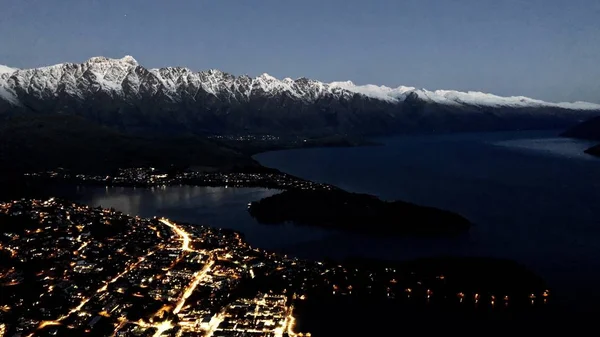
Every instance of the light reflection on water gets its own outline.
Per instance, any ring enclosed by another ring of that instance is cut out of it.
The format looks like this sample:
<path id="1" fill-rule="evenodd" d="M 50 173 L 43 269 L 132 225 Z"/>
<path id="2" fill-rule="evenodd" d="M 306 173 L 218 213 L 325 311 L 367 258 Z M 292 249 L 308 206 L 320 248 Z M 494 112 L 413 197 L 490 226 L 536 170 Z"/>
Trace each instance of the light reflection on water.
<path id="1" fill-rule="evenodd" d="M 233 229 L 242 232 L 249 243 L 254 246 L 281 251 L 293 245 L 320 240 L 334 232 L 322 229 L 301 227 L 290 224 L 274 225 L 260 225 L 247 213 L 247 203 L 254 201 L 279 193 L 279 191 L 259 188 L 236 188 L 214 187 L 178 186 L 142 188 L 116 187 L 79 186 L 71 188 L 62 186 L 56 195 L 94 206 L 111 207 L 128 214 L 146 217 L 163 216 L 172 219 L 196 224 Z"/>
<path id="2" fill-rule="evenodd" d="M 519 150 L 526 150 L 535 153 L 560 156 L 570 158 L 596 161 L 599 159 L 586 153 L 585 150 L 597 144 L 598 142 L 575 139 L 568 138 L 556 137 L 557 138 L 529 139 L 518 139 L 501 141 L 492 143 L 493 145 L 502 146 Z"/>

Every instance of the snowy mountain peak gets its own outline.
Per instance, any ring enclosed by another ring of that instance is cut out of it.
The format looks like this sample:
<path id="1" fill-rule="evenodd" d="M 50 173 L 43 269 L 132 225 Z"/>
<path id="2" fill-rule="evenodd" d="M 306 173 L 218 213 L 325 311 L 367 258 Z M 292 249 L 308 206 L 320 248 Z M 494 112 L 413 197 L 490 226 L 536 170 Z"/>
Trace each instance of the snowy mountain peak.
<path id="1" fill-rule="evenodd" d="M 119 59 L 114 59 L 102 56 L 91 57 L 86 63 L 92 64 L 96 63 L 123 63 L 127 64 L 131 66 L 137 66 L 139 65 L 135 58 L 129 55 L 127 55 Z"/>
<path id="2" fill-rule="evenodd" d="M 258 78 L 270 81 L 277 81 L 277 79 L 276 78 L 272 76 L 267 73 L 264 73 L 259 76 L 258 77 Z"/>
<path id="3" fill-rule="evenodd" d="M 207 74 L 214 75 L 218 75 L 220 76 L 225 74 L 221 71 L 217 69 L 210 69 L 206 71 Z"/>
<path id="4" fill-rule="evenodd" d="M 348 88 L 353 88 L 357 86 L 351 81 L 349 80 L 346 81 L 338 81 L 329 83 L 329 85 L 333 87 Z"/>
<path id="5" fill-rule="evenodd" d="M 138 66 L 139 65 L 136 59 L 133 57 L 129 55 L 125 55 L 124 57 L 119 60 L 122 62 L 128 63 L 134 66 Z"/>

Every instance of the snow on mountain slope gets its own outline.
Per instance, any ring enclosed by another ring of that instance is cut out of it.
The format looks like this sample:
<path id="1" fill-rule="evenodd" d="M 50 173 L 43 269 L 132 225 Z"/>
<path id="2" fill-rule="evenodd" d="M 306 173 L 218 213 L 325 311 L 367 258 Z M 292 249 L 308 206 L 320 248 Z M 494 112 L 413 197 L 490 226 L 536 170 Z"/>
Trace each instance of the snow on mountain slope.
<path id="1" fill-rule="evenodd" d="M 328 85 L 333 88 L 340 88 L 354 93 L 358 93 L 373 98 L 393 102 L 403 101 L 407 94 L 416 90 L 417 88 L 401 86 L 397 88 L 392 88 L 385 86 L 378 86 L 370 84 L 364 85 L 356 85 L 350 81 L 346 81 L 342 82 L 332 82 Z"/>
<path id="2" fill-rule="evenodd" d="M 8 88 L 6 81 L 10 75 L 17 71 L 19 69 L 9 67 L 4 65 L 0 65 L 0 99 L 7 101 L 13 105 L 20 105 L 19 101 L 16 95 L 12 90 Z"/>
<path id="3" fill-rule="evenodd" d="M 463 92 L 448 90 L 440 90 L 432 91 L 423 90 L 430 99 L 442 104 L 447 104 L 448 102 L 478 106 L 499 107 L 511 107 L 515 108 L 538 107 L 551 107 L 578 110 L 598 110 L 600 105 L 586 102 L 575 102 L 571 103 L 567 102 L 556 103 L 552 103 L 521 96 L 504 97 L 486 93 L 471 91 L 467 92 Z"/>
<path id="4" fill-rule="evenodd" d="M 0 63 L 0 75 L 5 74 L 11 74 L 17 70 L 19 69 L 9 67 L 4 65 L 1 65 Z"/>
<path id="5" fill-rule="evenodd" d="M 91 58 L 81 64 L 65 63 L 46 67 L 20 70 L 0 65 L 0 97 L 16 105 L 25 94 L 40 99 L 51 98 L 63 94 L 84 100 L 100 92 L 115 98 L 130 99 L 148 99 L 162 94 L 170 101 L 196 100 L 204 94 L 212 95 L 225 102 L 247 102 L 254 97 L 285 97 L 309 104 L 324 98 L 342 99 L 358 95 L 392 104 L 400 104 L 410 95 L 426 102 L 453 107 L 469 106 L 474 107 L 507 108 L 556 108 L 572 110 L 600 110 L 600 105 L 586 102 L 562 103 L 551 103 L 521 96 L 505 97 L 479 92 L 462 92 L 450 90 L 438 90 L 432 91 L 403 86 L 395 88 L 373 85 L 356 85 L 350 81 L 325 83 L 304 78 L 280 80 L 265 73 L 254 78 L 246 76 L 235 76 L 216 70 L 197 72 L 181 67 L 171 67 L 149 70 L 139 65 L 133 57 L 128 56 L 118 59 L 112 59 L 100 56 Z"/>
<path id="6" fill-rule="evenodd" d="M 571 103 L 567 102 L 555 103 L 547 102 L 522 96 L 504 97 L 486 93 L 472 91 L 466 92 L 462 92 L 450 90 L 440 90 L 432 91 L 403 86 L 392 88 L 384 86 L 369 85 L 356 85 L 350 81 L 344 82 L 333 82 L 328 85 L 377 99 L 393 102 L 399 102 L 404 100 L 407 95 L 414 92 L 420 98 L 424 100 L 440 104 L 451 105 L 468 105 L 486 107 L 511 107 L 515 108 L 538 107 L 548 107 L 578 110 L 600 110 L 600 104 L 584 102 L 575 102 Z"/>
<path id="7" fill-rule="evenodd" d="M 0 99 L 3 99 L 13 105 L 20 105 L 20 102 L 15 93 L 6 88 L 1 85 L 0 86 Z"/>

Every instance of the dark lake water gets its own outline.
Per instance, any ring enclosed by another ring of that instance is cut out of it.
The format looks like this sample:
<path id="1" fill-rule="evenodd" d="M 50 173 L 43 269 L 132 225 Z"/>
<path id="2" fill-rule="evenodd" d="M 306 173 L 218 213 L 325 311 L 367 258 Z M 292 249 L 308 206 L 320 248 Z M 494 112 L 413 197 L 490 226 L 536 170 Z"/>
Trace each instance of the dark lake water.
<path id="1" fill-rule="evenodd" d="M 385 146 L 350 148 L 322 148 L 269 152 L 254 157 L 263 164 L 311 180 L 329 183 L 351 191 L 374 194 L 386 199 L 398 199 L 455 211 L 465 216 L 475 223 L 470 233 L 456 238 L 442 239 L 365 237 L 359 235 L 291 225 L 267 226 L 256 223 L 246 212 L 247 203 L 278 192 L 272 190 L 192 187 L 186 186 L 148 189 L 81 187 L 60 191 L 62 195 L 89 204 L 113 207 L 131 214 L 146 216 L 159 215 L 182 221 L 241 230 L 252 245 L 311 258 L 360 256 L 398 260 L 437 255 L 490 256 L 515 259 L 542 275 L 549 283 L 560 301 L 584 303 L 600 298 L 600 291 L 595 288 L 600 282 L 600 160 L 582 153 L 593 143 L 555 137 L 557 132 L 539 132 L 485 133 L 396 137 L 382 140 Z"/>

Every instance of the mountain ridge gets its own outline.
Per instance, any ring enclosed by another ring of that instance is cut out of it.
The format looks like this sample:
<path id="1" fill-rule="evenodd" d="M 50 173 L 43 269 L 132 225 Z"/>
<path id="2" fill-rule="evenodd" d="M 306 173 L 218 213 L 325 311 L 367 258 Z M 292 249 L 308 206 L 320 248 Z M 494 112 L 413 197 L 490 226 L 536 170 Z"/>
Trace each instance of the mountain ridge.
<path id="1" fill-rule="evenodd" d="M 287 90 L 293 96 L 309 100 L 318 98 L 300 90 L 295 84 L 308 82 L 319 87 L 324 92 L 341 95 L 351 93 L 364 95 L 366 97 L 394 102 L 402 101 L 411 93 L 415 93 L 421 98 L 427 99 L 444 104 L 478 104 L 485 105 L 544 106 L 578 110 L 600 110 L 600 104 L 581 101 L 569 102 L 548 102 L 523 96 L 502 96 L 476 91 L 438 90 L 431 91 L 427 89 L 401 85 L 395 88 L 382 85 L 369 84 L 357 85 L 350 81 L 343 81 L 323 82 L 302 77 L 295 79 L 288 77 L 280 79 L 265 73 L 253 78 L 248 75 L 235 75 L 215 69 L 211 69 L 200 71 L 194 71 L 186 67 L 145 68 L 139 64 L 134 57 L 127 55 L 122 58 L 117 59 L 100 56 L 93 57 L 82 63 L 63 63 L 35 68 L 21 69 L 0 65 L 0 74 L 5 81 L 21 72 L 39 71 L 67 68 L 79 65 L 101 65 L 96 70 L 107 71 L 101 77 L 101 84 L 107 85 L 106 89 L 116 89 L 118 84 L 123 84 L 120 77 L 121 83 L 110 82 L 116 78 L 110 74 L 117 70 L 127 72 L 136 67 L 142 67 L 158 78 L 164 86 L 172 90 L 177 83 L 174 79 L 173 75 L 179 76 L 196 74 L 212 83 L 204 83 L 203 89 L 218 96 L 223 87 L 211 87 L 215 79 L 220 79 L 224 82 L 231 80 L 242 79 L 242 81 L 249 79 L 267 92 L 279 89 Z M 185 81 L 181 77 L 176 80 Z M 109 76 L 108 81 L 103 77 Z"/>
<path id="2" fill-rule="evenodd" d="M 99 56 L 80 63 L 64 63 L 32 69 L 9 69 L 0 73 L 0 116 L 23 113 L 63 113 L 81 116 L 99 123 L 129 131 L 164 130 L 168 132 L 191 132 L 203 134 L 243 133 L 320 134 L 357 134 L 374 135 L 412 131 L 452 131 L 560 127 L 572 125 L 600 111 L 600 105 L 586 102 L 562 103 L 550 103 L 521 96 L 505 97 L 477 92 L 462 92 L 450 90 L 431 91 L 403 86 L 395 88 L 372 85 L 356 85 L 350 81 L 326 83 L 302 77 L 294 80 L 290 78 L 278 79 L 265 73 L 253 78 L 246 75 L 235 76 L 215 69 L 198 72 L 182 67 L 171 67 L 148 69 L 142 66 L 131 56 L 115 59 Z"/>

